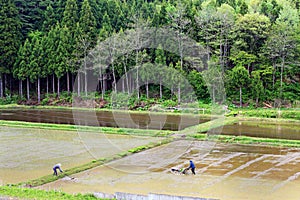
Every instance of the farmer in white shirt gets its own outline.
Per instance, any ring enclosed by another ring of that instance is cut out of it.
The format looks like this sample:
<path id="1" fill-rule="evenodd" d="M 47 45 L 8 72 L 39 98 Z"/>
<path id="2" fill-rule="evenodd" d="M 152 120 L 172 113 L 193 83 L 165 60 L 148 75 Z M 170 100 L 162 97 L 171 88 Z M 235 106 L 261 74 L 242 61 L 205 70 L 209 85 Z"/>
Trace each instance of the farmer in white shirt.
<path id="1" fill-rule="evenodd" d="M 61 168 L 61 164 L 59 163 L 53 166 L 53 168 L 54 173 L 52 174 L 57 176 L 58 174 L 57 175 L 57 170 L 58 170 L 62 173 L 63 172 Z"/>

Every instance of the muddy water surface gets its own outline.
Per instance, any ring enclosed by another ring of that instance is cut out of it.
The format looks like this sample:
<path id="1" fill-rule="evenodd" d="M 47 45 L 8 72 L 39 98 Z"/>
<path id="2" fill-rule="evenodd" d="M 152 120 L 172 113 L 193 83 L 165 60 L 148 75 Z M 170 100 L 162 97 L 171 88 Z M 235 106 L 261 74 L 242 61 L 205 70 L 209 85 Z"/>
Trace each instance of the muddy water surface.
<path id="1" fill-rule="evenodd" d="M 137 154 L 112 162 L 107 165 L 92 169 L 75 175 L 73 180 L 63 179 L 43 186 L 42 189 L 59 189 L 68 192 L 102 192 L 106 193 L 123 192 L 142 194 L 153 193 L 190 196 L 232 200 L 233 199 L 276 199 L 299 199 L 300 193 L 300 149 L 284 148 L 223 144 L 217 144 L 205 142 L 177 141 L 169 144 Z M 180 168 L 187 167 L 190 159 L 194 160 L 196 167 L 196 175 L 180 175 L 171 173 L 170 168 L 175 167 Z"/>
<path id="2" fill-rule="evenodd" d="M 200 119 L 196 116 L 182 116 L 176 115 L 158 114 L 152 113 L 148 114 L 144 113 L 131 113 L 131 114 L 119 112 L 103 111 L 80 111 L 78 110 L 74 111 L 70 110 L 40 109 L 27 110 L 17 109 L 10 110 L 0 110 L 0 120 L 12 120 L 16 121 L 39 122 L 45 123 L 66 124 L 88 125 L 91 126 L 112 127 L 133 128 L 147 129 L 172 130 L 180 130 L 190 126 L 205 122 L 211 119 Z"/>
<path id="3" fill-rule="evenodd" d="M 147 144 L 152 141 L 156 141 L 160 140 L 156 138 L 140 137 L 136 137 L 117 135 L 107 135 L 100 133 L 82 132 L 60 131 L 36 129 L 15 128 L 1 127 L 0 130 L 0 184 L 15 183 L 40 177 L 52 173 L 52 166 L 58 162 L 62 164 L 62 168 L 65 169 L 84 164 L 98 158 L 107 157 L 120 153 L 134 147 Z"/>
<path id="4" fill-rule="evenodd" d="M 296 140 L 300 140 L 300 123 L 289 123 L 291 124 L 277 122 L 276 124 L 267 122 L 251 121 L 242 121 L 231 125 L 227 125 L 223 127 L 222 132 L 222 134 L 228 135 L 245 136 L 257 137 L 270 138 L 287 139 Z"/>

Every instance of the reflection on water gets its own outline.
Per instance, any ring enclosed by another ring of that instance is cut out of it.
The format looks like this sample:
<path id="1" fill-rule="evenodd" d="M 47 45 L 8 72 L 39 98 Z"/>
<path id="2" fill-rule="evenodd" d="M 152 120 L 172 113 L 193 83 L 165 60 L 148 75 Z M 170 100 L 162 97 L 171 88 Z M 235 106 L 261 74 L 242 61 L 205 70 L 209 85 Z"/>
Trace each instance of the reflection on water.
<path id="1" fill-rule="evenodd" d="M 113 112 L 109 111 L 84 111 L 60 110 L 50 109 L 52 110 L 44 109 L 46 110 L 41 109 L 27 110 L 16 109 L 12 110 L 0 110 L 0 120 L 11 120 L 18 121 L 37 122 L 44 123 L 67 124 L 87 125 L 91 126 L 112 127 L 132 128 L 147 129 L 170 130 L 176 131 L 177 130 L 181 130 L 187 127 L 208 121 L 210 119 L 200 119 L 196 116 L 182 116 L 176 115 L 158 114 L 152 113 L 148 114 L 140 113 L 132 113 L 130 114 Z"/>
<path id="2" fill-rule="evenodd" d="M 222 130 L 222 134 L 227 135 L 246 136 L 257 137 L 270 138 L 287 139 L 296 140 L 300 140 L 300 124 L 283 124 L 279 123 L 275 124 L 271 124 L 267 122 L 251 121 L 253 122 L 247 121 L 245 122 L 239 122 L 232 125 L 228 125 L 224 126 Z"/>

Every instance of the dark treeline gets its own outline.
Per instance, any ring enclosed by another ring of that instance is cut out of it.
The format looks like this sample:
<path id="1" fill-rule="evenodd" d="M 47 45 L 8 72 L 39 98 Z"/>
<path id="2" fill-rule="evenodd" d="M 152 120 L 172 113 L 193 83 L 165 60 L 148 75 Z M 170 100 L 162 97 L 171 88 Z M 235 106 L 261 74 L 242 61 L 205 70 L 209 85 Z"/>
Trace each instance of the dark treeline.
<path id="1" fill-rule="evenodd" d="M 209 64 L 206 72 L 195 67 L 180 54 L 176 55 L 166 50 L 161 46 L 155 49 L 136 49 L 119 57 L 108 64 L 98 76 L 99 85 L 98 90 L 102 97 L 110 91 L 116 90 L 116 83 L 121 79 L 124 93 L 129 92 L 130 87 L 137 89 L 136 98 L 141 96 L 168 99 L 172 98 L 180 103 L 179 87 L 171 84 L 168 89 L 161 84 L 145 84 L 139 88 L 139 80 L 148 81 L 153 63 L 157 65 L 166 66 L 159 76 L 163 79 L 178 82 L 174 73 L 169 73 L 167 69 L 174 69 L 180 74 L 184 76 L 192 86 L 199 100 L 215 100 L 217 91 L 210 83 L 221 77 L 224 81 L 228 102 L 236 102 L 240 105 L 248 102 L 258 105 L 263 102 L 295 104 L 300 101 L 300 0 L 184 0 L 180 1 L 170 0 L 159 1 L 129 0 L 125 1 L 113 0 L 0 0 L 0 97 L 5 98 L 13 96 L 20 98 L 35 99 L 39 102 L 48 94 L 54 93 L 59 97 L 61 92 L 76 93 L 80 95 L 86 95 L 89 91 L 86 74 L 78 71 L 82 65 L 87 64 L 85 59 L 89 51 L 95 47 L 98 41 L 103 41 L 116 35 L 124 34 L 128 31 L 142 26 L 155 27 L 169 27 L 179 34 L 183 34 L 194 40 L 208 51 Z M 145 69 L 134 73 L 135 78 L 121 77 L 136 66 L 141 66 Z M 76 79 L 78 91 L 72 91 Z"/>

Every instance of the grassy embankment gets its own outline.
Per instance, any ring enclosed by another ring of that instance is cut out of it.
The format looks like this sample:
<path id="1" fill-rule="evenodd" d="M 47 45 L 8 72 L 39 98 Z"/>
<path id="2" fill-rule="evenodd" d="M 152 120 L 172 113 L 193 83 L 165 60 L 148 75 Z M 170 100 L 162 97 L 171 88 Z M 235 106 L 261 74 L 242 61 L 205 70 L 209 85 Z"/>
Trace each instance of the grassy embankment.
<path id="1" fill-rule="evenodd" d="M 300 108 L 293 108 L 285 109 L 287 108 L 282 109 L 270 108 L 272 109 L 256 108 L 251 108 L 253 109 L 247 108 L 233 108 L 226 116 L 232 117 L 233 116 L 237 116 L 245 118 L 249 117 L 254 118 L 274 119 L 278 120 L 285 119 L 289 119 L 300 120 Z"/>
<path id="2" fill-rule="evenodd" d="M 105 127 L 83 126 L 74 125 L 62 124 L 40 123 L 30 122 L 16 121 L 12 121 L 0 120 L 0 126 L 16 127 L 23 128 L 33 128 L 42 129 L 53 130 L 72 131 L 93 132 L 97 133 L 108 134 L 130 135 L 148 136 L 159 137 L 164 137 L 170 135 L 172 131 L 162 130 L 143 130 L 139 129 L 121 128 Z"/>
<path id="3" fill-rule="evenodd" d="M 3 197 L 5 200 L 8 197 L 16 197 L 21 199 L 48 200 L 93 200 L 97 199 L 94 195 L 90 194 L 78 194 L 74 195 L 59 191 L 47 191 L 29 188 L 24 188 L 12 186 L 1 186 L 0 189 L 0 197 Z"/>

